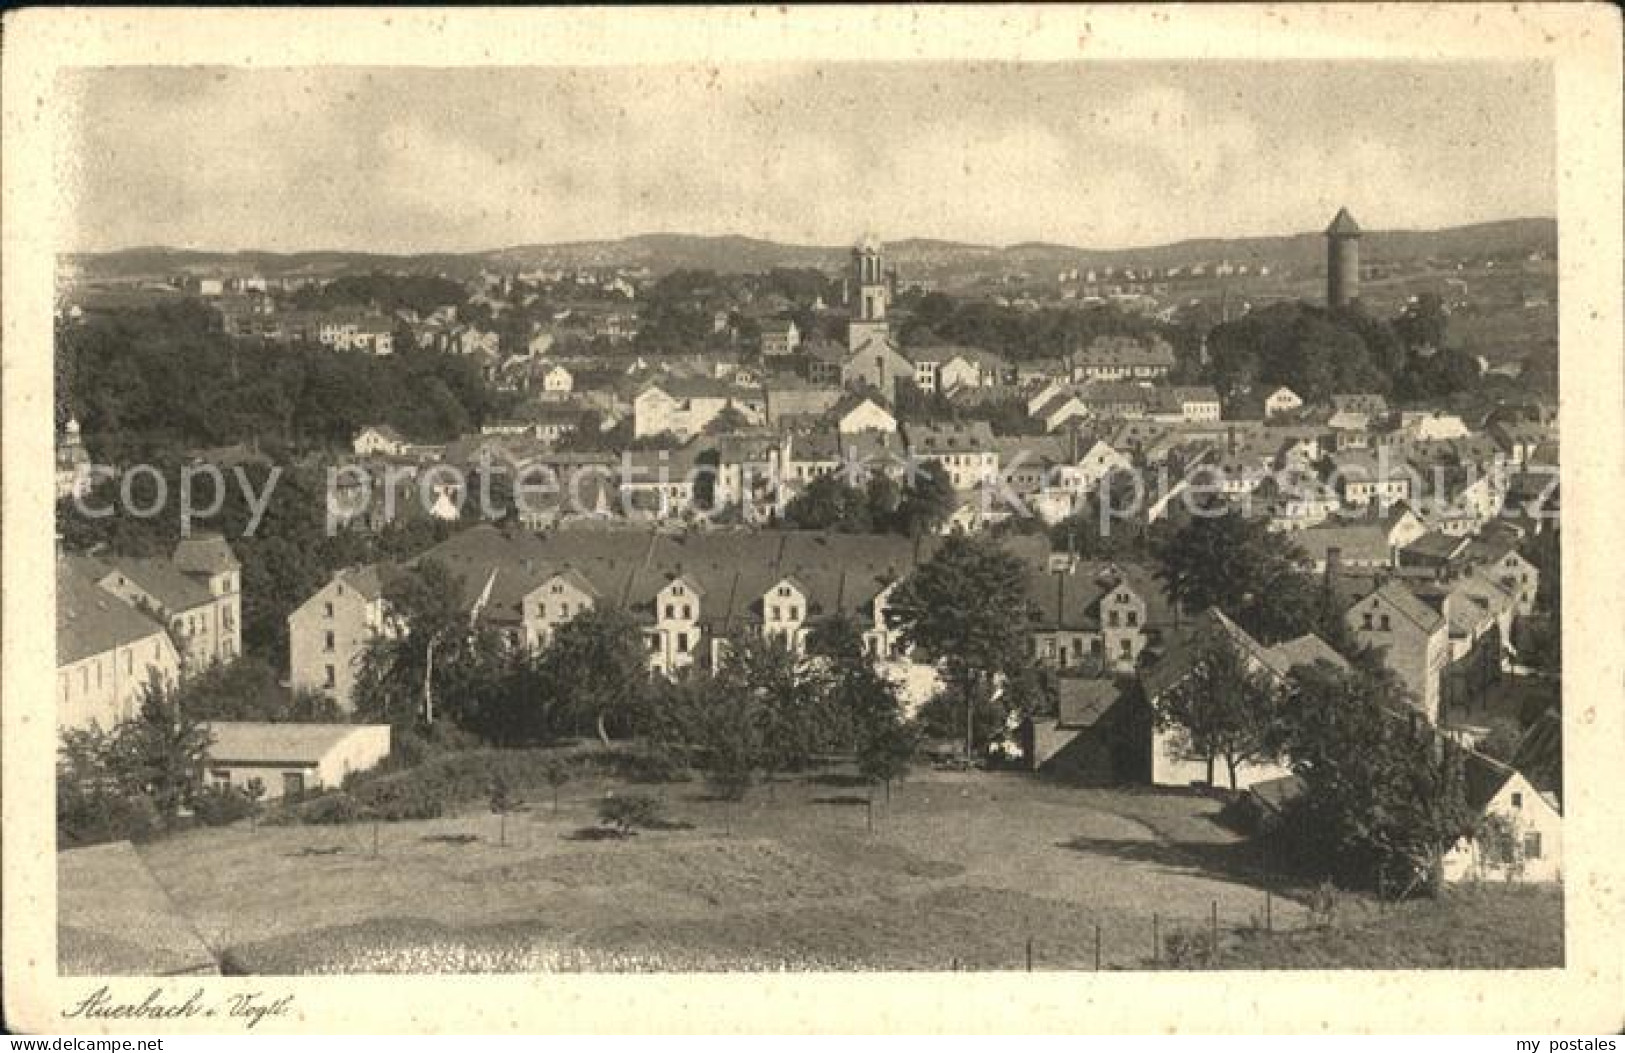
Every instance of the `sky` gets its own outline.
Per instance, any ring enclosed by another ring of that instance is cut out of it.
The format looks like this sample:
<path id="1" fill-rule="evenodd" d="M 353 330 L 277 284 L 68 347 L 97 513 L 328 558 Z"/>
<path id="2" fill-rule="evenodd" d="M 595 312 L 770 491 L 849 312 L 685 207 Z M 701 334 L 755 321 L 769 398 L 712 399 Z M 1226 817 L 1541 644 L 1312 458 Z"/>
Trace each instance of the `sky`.
<path id="1" fill-rule="evenodd" d="M 1153 245 L 1187 238 L 1274 235 L 1321 229 L 1342 204 L 1368 229 L 1426 229 L 1556 212 L 1553 84 L 1549 67 L 1533 63 L 1157 63 L 928 63 L 520 68 L 95 69 L 72 72 L 62 85 L 72 113 L 57 162 L 70 202 L 64 247 L 88 252 L 151 244 L 214 250 L 465 251 L 656 232 L 738 235 L 837 246 L 868 230 L 887 240 L 924 236 L 999 245 L 1041 240 L 1101 249 Z"/>

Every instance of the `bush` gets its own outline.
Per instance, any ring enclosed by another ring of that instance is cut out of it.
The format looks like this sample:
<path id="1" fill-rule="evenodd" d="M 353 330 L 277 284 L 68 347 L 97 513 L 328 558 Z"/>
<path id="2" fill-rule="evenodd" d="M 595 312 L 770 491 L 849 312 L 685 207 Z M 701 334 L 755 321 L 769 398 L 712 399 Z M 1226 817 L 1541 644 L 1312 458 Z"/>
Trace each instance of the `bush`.
<path id="1" fill-rule="evenodd" d="M 420 820 L 438 818 L 443 814 L 446 800 L 443 784 L 432 778 L 419 778 L 416 772 L 402 772 L 394 776 L 361 785 L 353 790 L 352 795 L 365 818 L 388 822 Z"/>
<path id="2" fill-rule="evenodd" d="M 600 802 L 598 813 L 600 822 L 616 829 L 623 834 L 629 834 L 634 828 L 651 828 L 660 824 L 665 803 L 659 798 L 645 794 L 631 794 L 622 796 L 608 796 Z"/>
<path id="3" fill-rule="evenodd" d="M 1213 963 L 1215 950 L 1210 932 L 1205 930 L 1174 931 L 1164 938 L 1164 960 L 1170 967 L 1178 969 L 1190 969 L 1207 968 Z"/>
<path id="4" fill-rule="evenodd" d="M 341 790 L 320 795 L 302 802 L 290 812 L 300 822 L 313 825 L 340 825 L 354 822 L 361 818 L 361 811 L 353 797 Z"/>
<path id="5" fill-rule="evenodd" d="M 145 794 L 123 794 L 97 791 L 83 792 L 70 788 L 64 793 L 59 787 L 57 815 L 58 848 L 80 847 L 118 840 L 139 842 L 151 839 L 164 831 L 164 825 L 154 802 Z"/>
<path id="6" fill-rule="evenodd" d="M 644 747 L 616 753 L 614 766 L 618 774 L 632 782 L 645 783 L 664 783 L 682 781 L 688 779 L 688 769 L 683 759 L 671 750 L 654 747 Z"/>
<path id="7" fill-rule="evenodd" d="M 245 819 L 254 814 L 257 808 L 255 800 L 241 788 L 209 786 L 197 793 L 192 803 L 192 810 L 197 822 L 207 826 L 222 826 Z"/>

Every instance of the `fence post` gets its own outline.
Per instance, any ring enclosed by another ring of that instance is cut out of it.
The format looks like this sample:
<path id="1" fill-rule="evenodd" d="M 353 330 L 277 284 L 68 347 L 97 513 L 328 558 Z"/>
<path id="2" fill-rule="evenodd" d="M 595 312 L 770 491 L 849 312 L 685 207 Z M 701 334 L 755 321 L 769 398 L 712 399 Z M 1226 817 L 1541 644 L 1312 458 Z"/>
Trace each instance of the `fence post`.
<path id="1" fill-rule="evenodd" d="M 1097 921 L 1094 927 L 1094 961 L 1095 971 L 1099 971 L 1101 967 L 1101 948 L 1102 944 L 1100 923 Z"/>
<path id="2" fill-rule="evenodd" d="M 1266 888 L 1265 919 L 1267 932 L 1273 932 L 1272 915 L 1272 892 Z"/>
<path id="3" fill-rule="evenodd" d="M 1218 950 L 1218 917 L 1217 900 L 1212 900 L 1211 905 L 1210 938 L 1210 955 L 1216 958 Z"/>
<path id="4" fill-rule="evenodd" d="M 1153 964 L 1160 963 L 1160 920 L 1159 915 L 1153 913 Z"/>
<path id="5" fill-rule="evenodd" d="M 1033 966 L 1033 940 L 1030 936 L 1026 938 L 1025 947 L 1025 957 L 1026 971 L 1031 973 Z"/>

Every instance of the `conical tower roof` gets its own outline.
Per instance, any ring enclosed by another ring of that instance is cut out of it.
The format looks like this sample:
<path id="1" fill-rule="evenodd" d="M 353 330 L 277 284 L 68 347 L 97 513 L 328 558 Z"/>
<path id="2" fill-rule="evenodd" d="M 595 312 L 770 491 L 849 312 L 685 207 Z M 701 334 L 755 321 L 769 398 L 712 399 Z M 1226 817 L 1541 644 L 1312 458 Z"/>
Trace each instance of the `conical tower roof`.
<path id="1" fill-rule="evenodd" d="M 1340 209 L 1325 232 L 1327 236 L 1344 236 L 1357 237 L 1363 232 L 1352 216 L 1345 207 Z"/>

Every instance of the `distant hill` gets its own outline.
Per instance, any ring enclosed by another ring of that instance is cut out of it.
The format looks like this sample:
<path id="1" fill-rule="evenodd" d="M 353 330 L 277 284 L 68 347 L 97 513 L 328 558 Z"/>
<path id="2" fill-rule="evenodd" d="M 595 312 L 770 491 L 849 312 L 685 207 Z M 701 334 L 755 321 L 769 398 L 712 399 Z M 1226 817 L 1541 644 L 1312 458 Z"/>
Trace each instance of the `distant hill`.
<path id="1" fill-rule="evenodd" d="M 678 269 L 706 269 L 721 272 L 754 272 L 776 267 L 840 268 L 849 257 L 850 246 L 805 246 L 744 237 L 657 233 L 610 240 L 520 246 L 462 254 L 393 255 L 343 251 L 218 253 L 160 247 L 143 247 L 98 254 L 75 254 L 64 257 L 90 279 L 150 278 L 189 273 L 323 276 L 376 269 L 472 274 L 483 268 L 510 270 L 543 267 L 645 267 L 658 274 Z M 1317 231 L 1282 236 L 1188 240 L 1162 246 L 1105 250 L 1036 242 L 1001 247 L 931 239 L 904 239 L 886 245 L 888 261 L 907 274 L 1029 271 L 1037 274 L 1076 267 L 1135 266 L 1165 267 L 1219 261 L 1262 263 L 1289 270 L 1320 265 L 1325 253 L 1323 234 Z M 1557 222 L 1549 217 L 1500 221 L 1431 231 L 1370 231 L 1362 239 L 1367 262 L 1521 256 L 1533 252 L 1556 254 Z"/>

